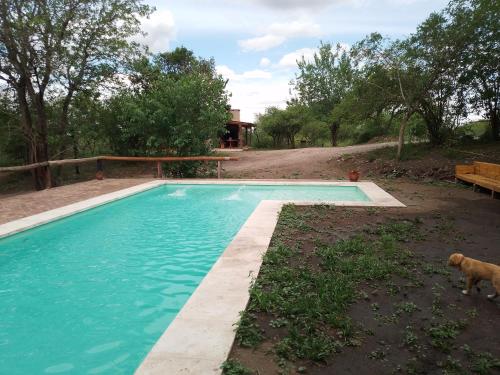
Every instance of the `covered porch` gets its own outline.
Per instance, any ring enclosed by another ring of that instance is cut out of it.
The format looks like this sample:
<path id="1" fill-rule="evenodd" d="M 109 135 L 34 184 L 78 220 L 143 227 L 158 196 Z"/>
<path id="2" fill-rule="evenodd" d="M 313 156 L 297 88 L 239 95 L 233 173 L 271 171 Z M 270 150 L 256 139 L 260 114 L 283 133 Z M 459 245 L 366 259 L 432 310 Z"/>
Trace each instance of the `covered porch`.
<path id="1" fill-rule="evenodd" d="M 250 147 L 252 142 L 252 137 L 253 129 L 255 125 L 251 123 L 233 120 L 230 120 L 226 125 L 226 132 L 220 139 L 220 148 L 225 149 L 241 148 Z"/>

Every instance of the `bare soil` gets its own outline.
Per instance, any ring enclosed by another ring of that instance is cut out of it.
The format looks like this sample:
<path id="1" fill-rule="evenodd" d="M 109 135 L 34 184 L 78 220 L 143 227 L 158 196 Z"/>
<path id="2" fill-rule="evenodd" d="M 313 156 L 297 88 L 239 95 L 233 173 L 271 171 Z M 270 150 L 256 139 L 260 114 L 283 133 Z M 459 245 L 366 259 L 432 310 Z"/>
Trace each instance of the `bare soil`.
<path id="1" fill-rule="evenodd" d="M 285 178 L 308 179 L 312 178 L 335 179 L 346 176 L 346 171 L 342 164 L 335 161 L 344 154 L 356 155 L 366 152 L 390 146 L 394 146 L 396 142 L 386 142 L 384 143 L 377 143 L 343 147 L 306 148 L 281 150 L 252 150 L 235 153 L 231 155 L 239 158 L 239 162 L 223 163 L 225 177 L 236 178 Z"/>
<path id="2" fill-rule="evenodd" d="M 396 373 L 417 374 L 500 374 L 500 297 L 493 303 L 485 298 L 493 290 L 489 282 L 483 282 L 481 293 L 474 291 L 472 296 L 465 296 L 460 292 L 464 285 L 463 275 L 457 270 L 446 266 L 448 256 L 454 252 L 461 252 L 468 256 L 484 261 L 500 264 L 500 200 L 453 185 L 418 184 L 399 179 L 379 181 L 382 187 L 406 204 L 407 208 L 388 209 L 340 208 L 325 210 L 320 207 L 297 207 L 304 222 L 304 231 L 279 225 L 271 244 L 284 240 L 288 246 L 299 246 L 300 254 L 292 262 L 309 267 L 318 267 L 318 259 L 314 254 L 318 243 L 333 245 L 338 241 L 357 235 L 369 236 L 377 226 L 392 222 L 418 222 L 419 234 L 416 238 L 409 235 L 402 244 L 403 248 L 411 251 L 419 261 L 420 266 L 413 271 L 422 284 L 417 287 L 408 285 L 408 280 L 393 277 L 391 287 L 377 282 L 361 284 L 359 292 L 362 296 L 349 309 L 348 313 L 358 327 L 355 345 L 347 345 L 323 361 L 310 361 L 298 358 L 284 361 L 277 356 L 275 347 L 287 334 L 286 330 L 277 330 L 269 327 L 269 322 L 277 317 L 261 312 L 257 314 L 257 323 L 266 339 L 255 349 L 242 347 L 235 343 L 229 358 L 238 361 L 256 374 L 388 374 Z M 456 337 L 443 340 L 449 344 L 449 350 L 434 347 L 429 331 L 433 324 L 443 324 L 447 321 L 464 323 Z M 403 303 L 413 303 L 417 308 L 411 312 L 398 312 L 396 306 Z M 323 330 L 335 337 L 338 333 L 326 325 Z M 408 338 L 408 331 L 416 336 Z"/>

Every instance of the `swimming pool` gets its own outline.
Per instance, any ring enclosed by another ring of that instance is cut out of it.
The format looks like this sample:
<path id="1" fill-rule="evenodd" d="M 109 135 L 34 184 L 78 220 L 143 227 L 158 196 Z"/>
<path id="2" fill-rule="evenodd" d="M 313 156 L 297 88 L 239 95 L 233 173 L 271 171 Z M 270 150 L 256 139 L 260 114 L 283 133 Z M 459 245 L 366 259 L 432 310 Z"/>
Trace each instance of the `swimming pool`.
<path id="1" fill-rule="evenodd" d="M 199 185 L 166 185 L 35 228 L 0 240 L 0 369 L 10 374 L 45 373 L 132 373 L 176 315 L 260 201 L 264 199 L 322 201 L 369 201 L 368 197 L 356 186 Z"/>

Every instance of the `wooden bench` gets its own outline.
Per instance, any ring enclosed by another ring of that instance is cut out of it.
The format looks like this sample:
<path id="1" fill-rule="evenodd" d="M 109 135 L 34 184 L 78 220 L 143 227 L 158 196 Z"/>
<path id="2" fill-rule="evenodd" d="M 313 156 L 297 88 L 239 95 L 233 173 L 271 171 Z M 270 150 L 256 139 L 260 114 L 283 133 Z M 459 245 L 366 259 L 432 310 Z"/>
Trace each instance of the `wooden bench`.
<path id="1" fill-rule="evenodd" d="M 455 172 L 455 180 L 462 180 L 473 184 L 474 191 L 477 185 L 485 188 L 491 190 L 491 197 L 494 197 L 495 192 L 500 192 L 500 164 L 481 162 L 474 162 L 473 165 L 456 165 Z"/>

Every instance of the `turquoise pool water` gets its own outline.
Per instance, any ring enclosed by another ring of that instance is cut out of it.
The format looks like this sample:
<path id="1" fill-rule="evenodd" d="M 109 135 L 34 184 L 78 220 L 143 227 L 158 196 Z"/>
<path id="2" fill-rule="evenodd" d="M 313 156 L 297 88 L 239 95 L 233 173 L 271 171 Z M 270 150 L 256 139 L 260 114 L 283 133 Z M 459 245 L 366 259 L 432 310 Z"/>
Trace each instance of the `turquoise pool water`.
<path id="1" fill-rule="evenodd" d="M 260 201 L 264 199 L 367 201 L 367 197 L 357 187 L 202 185 L 164 185 L 149 191 L 11 236 L 0 240 L 0 374 L 66 374 L 132 374 Z"/>

